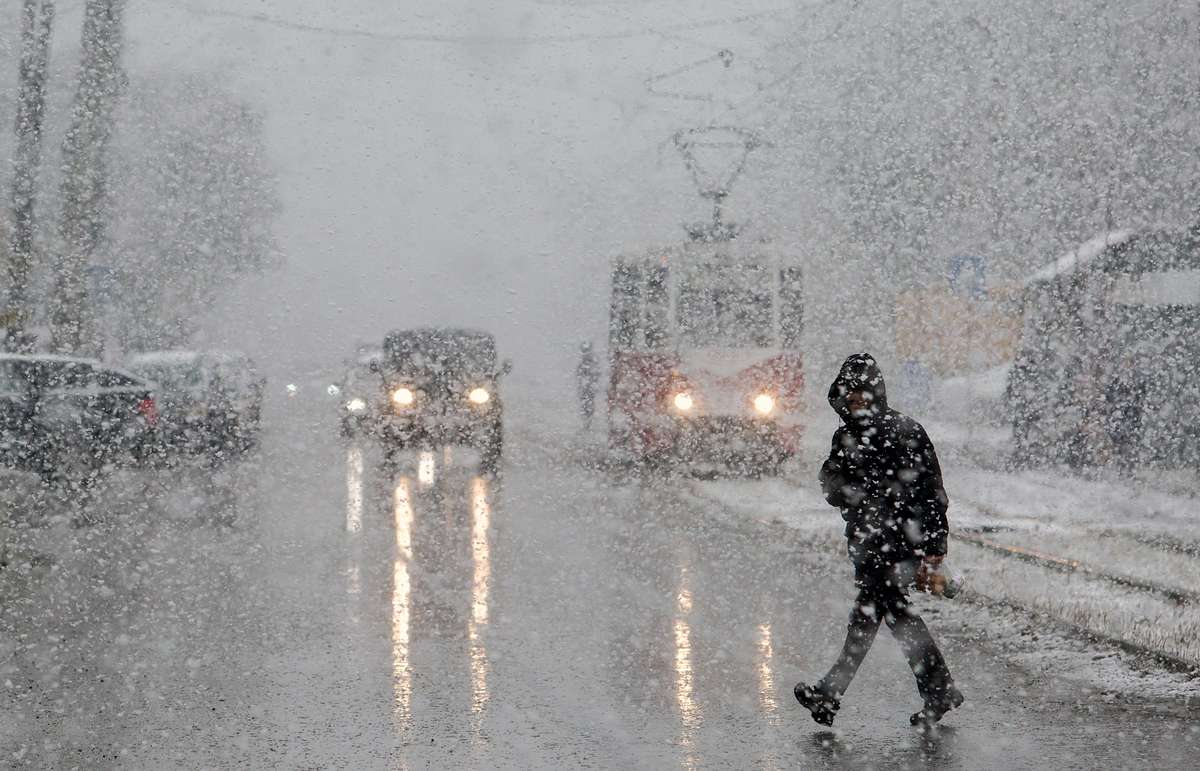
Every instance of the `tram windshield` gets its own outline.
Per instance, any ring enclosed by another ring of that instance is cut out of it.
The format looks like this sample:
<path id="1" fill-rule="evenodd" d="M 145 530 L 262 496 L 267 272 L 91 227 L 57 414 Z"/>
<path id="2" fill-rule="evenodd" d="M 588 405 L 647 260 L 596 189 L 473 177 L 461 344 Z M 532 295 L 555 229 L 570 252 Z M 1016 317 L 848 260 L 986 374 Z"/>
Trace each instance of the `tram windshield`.
<path id="1" fill-rule="evenodd" d="M 774 289 L 771 272 L 761 265 L 703 264 L 689 267 L 680 277 L 676 310 L 679 344 L 686 347 L 725 347 L 729 348 L 768 347 L 774 343 L 773 303 Z"/>
<path id="2" fill-rule="evenodd" d="M 610 327 L 611 345 L 616 349 L 662 350 L 668 348 L 795 348 L 801 344 L 804 315 L 803 275 L 798 265 L 781 268 L 777 282 L 771 267 L 755 263 L 725 263 L 702 263 L 670 269 L 663 264 L 619 263 L 614 270 Z"/>

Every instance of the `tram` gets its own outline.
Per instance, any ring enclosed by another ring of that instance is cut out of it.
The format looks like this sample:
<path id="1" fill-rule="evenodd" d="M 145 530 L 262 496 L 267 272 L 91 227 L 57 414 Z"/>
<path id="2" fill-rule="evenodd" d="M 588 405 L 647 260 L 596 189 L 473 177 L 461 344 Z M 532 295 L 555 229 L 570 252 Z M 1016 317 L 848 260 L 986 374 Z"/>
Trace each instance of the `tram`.
<path id="1" fill-rule="evenodd" d="M 755 475 L 774 473 L 797 452 L 804 426 L 804 362 L 801 342 L 804 320 L 804 286 L 802 266 L 766 241 L 730 238 L 709 240 L 695 239 L 677 246 L 617 258 L 612 262 L 609 344 L 611 369 L 607 391 L 610 452 L 638 464 L 682 463 L 721 466 Z"/>

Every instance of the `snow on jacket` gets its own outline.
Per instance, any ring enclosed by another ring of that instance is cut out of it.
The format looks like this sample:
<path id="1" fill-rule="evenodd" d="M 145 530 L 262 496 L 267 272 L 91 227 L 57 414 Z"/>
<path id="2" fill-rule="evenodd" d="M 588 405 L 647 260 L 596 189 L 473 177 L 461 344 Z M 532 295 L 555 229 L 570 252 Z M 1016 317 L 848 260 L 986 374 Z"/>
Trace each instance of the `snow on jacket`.
<path id="1" fill-rule="evenodd" d="M 948 499 L 944 490 L 939 463 L 932 443 L 920 423 L 888 407 L 885 382 L 873 357 L 864 353 L 848 357 L 828 393 L 829 403 L 844 422 L 834 433 L 830 455 L 820 470 L 819 477 L 827 502 L 841 510 L 851 557 L 857 562 L 890 564 L 927 555 L 934 556 L 946 554 Z M 872 395 L 870 414 L 852 415 L 845 398 L 855 390 Z"/>

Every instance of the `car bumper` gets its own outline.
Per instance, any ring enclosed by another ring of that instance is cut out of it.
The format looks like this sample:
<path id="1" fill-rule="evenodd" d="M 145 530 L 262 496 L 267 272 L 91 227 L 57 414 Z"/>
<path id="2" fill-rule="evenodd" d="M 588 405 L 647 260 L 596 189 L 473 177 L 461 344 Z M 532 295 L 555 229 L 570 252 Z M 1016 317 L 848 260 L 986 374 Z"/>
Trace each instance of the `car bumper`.
<path id="1" fill-rule="evenodd" d="M 173 450 L 201 452 L 211 448 L 215 444 L 220 444 L 230 441 L 255 428 L 254 424 L 245 424 L 236 415 L 227 417 L 203 417 L 176 419 L 164 419 L 159 421 L 158 432 L 162 444 Z"/>
<path id="2" fill-rule="evenodd" d="M 690 418 L 656 416 L 652 419 L 632 420 L 627 424 L 626 435 L 630 448 L 639 455 L 654 455 L 670 457 L 679 461 L 710 464 L 761 463 L 780 463 L 795 455 L 803 433 L 800 425 L 778 421 L 726 416 L 701 416 Z"/>
<path id="3" fill-rule="evenodd" d="M 495 431 L 497 418 L 491 415 L 482 416 L 461 416 L 409 417 L 390 416 L 380 421 L 377 428 L 380 438 L 388 442 L 407 444 L 418 444 L 425 443 L 438 445 L 451 444 L 471 445 L 480 443 Z"/>
<path id="4" fill-rule="evenodd" d="M 679 459 L 692 462 L 719 463 L 742 461 L 781 461 L 791 455 L 777 423 L 773 421 L 722 417 L 703 417 L 678 421 L 673 436 L 673 453 Z"/>

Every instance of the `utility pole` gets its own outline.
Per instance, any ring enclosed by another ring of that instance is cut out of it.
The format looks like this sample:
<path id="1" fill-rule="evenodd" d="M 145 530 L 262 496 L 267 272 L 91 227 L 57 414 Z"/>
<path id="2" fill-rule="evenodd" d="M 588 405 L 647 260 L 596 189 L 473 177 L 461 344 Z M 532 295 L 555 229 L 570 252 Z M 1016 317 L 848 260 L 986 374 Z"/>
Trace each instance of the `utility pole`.
<path id="1" fill-rule="evenodd" d="M 31 316 L 29 305 L 29 281 L 34 259 L 35 201 L 38 172 L 41 161 L 42 132 L 45 110 L 45 88 L 47 76 L 49 49 L 55 10 L 53 0 L 24 0 L 22 16 L 22 46 L 19 67 L 18 105 L 15 124 L 16 144 L 12 193 L 12 229 L 6 268 L 8 283 L 7 302 L 3 312 L 3 325 L 9 328 L 2 342 L 9 350 L 24 350 L 31 346 L 25 330 Z"/>
<path id="2" fill-rule="evenodd" d="M 62 219 L 60 229 L 61 252 L 56 262 L 50 309 L 52 340 L 55 351 L 63 353 L 87 352 L 98 353 L 94 314 L 89 304 L 87 272 L 93 255 L 103 240 L 106 185 L 105 156 L 112 133 L 113 108 L 123 83 L 120 59 L 122 44 L 122 22 L 125 0 L 87 0 L 83 24 L 80 75 L 72 110 L 71 124 L 63 145 Z"/>

